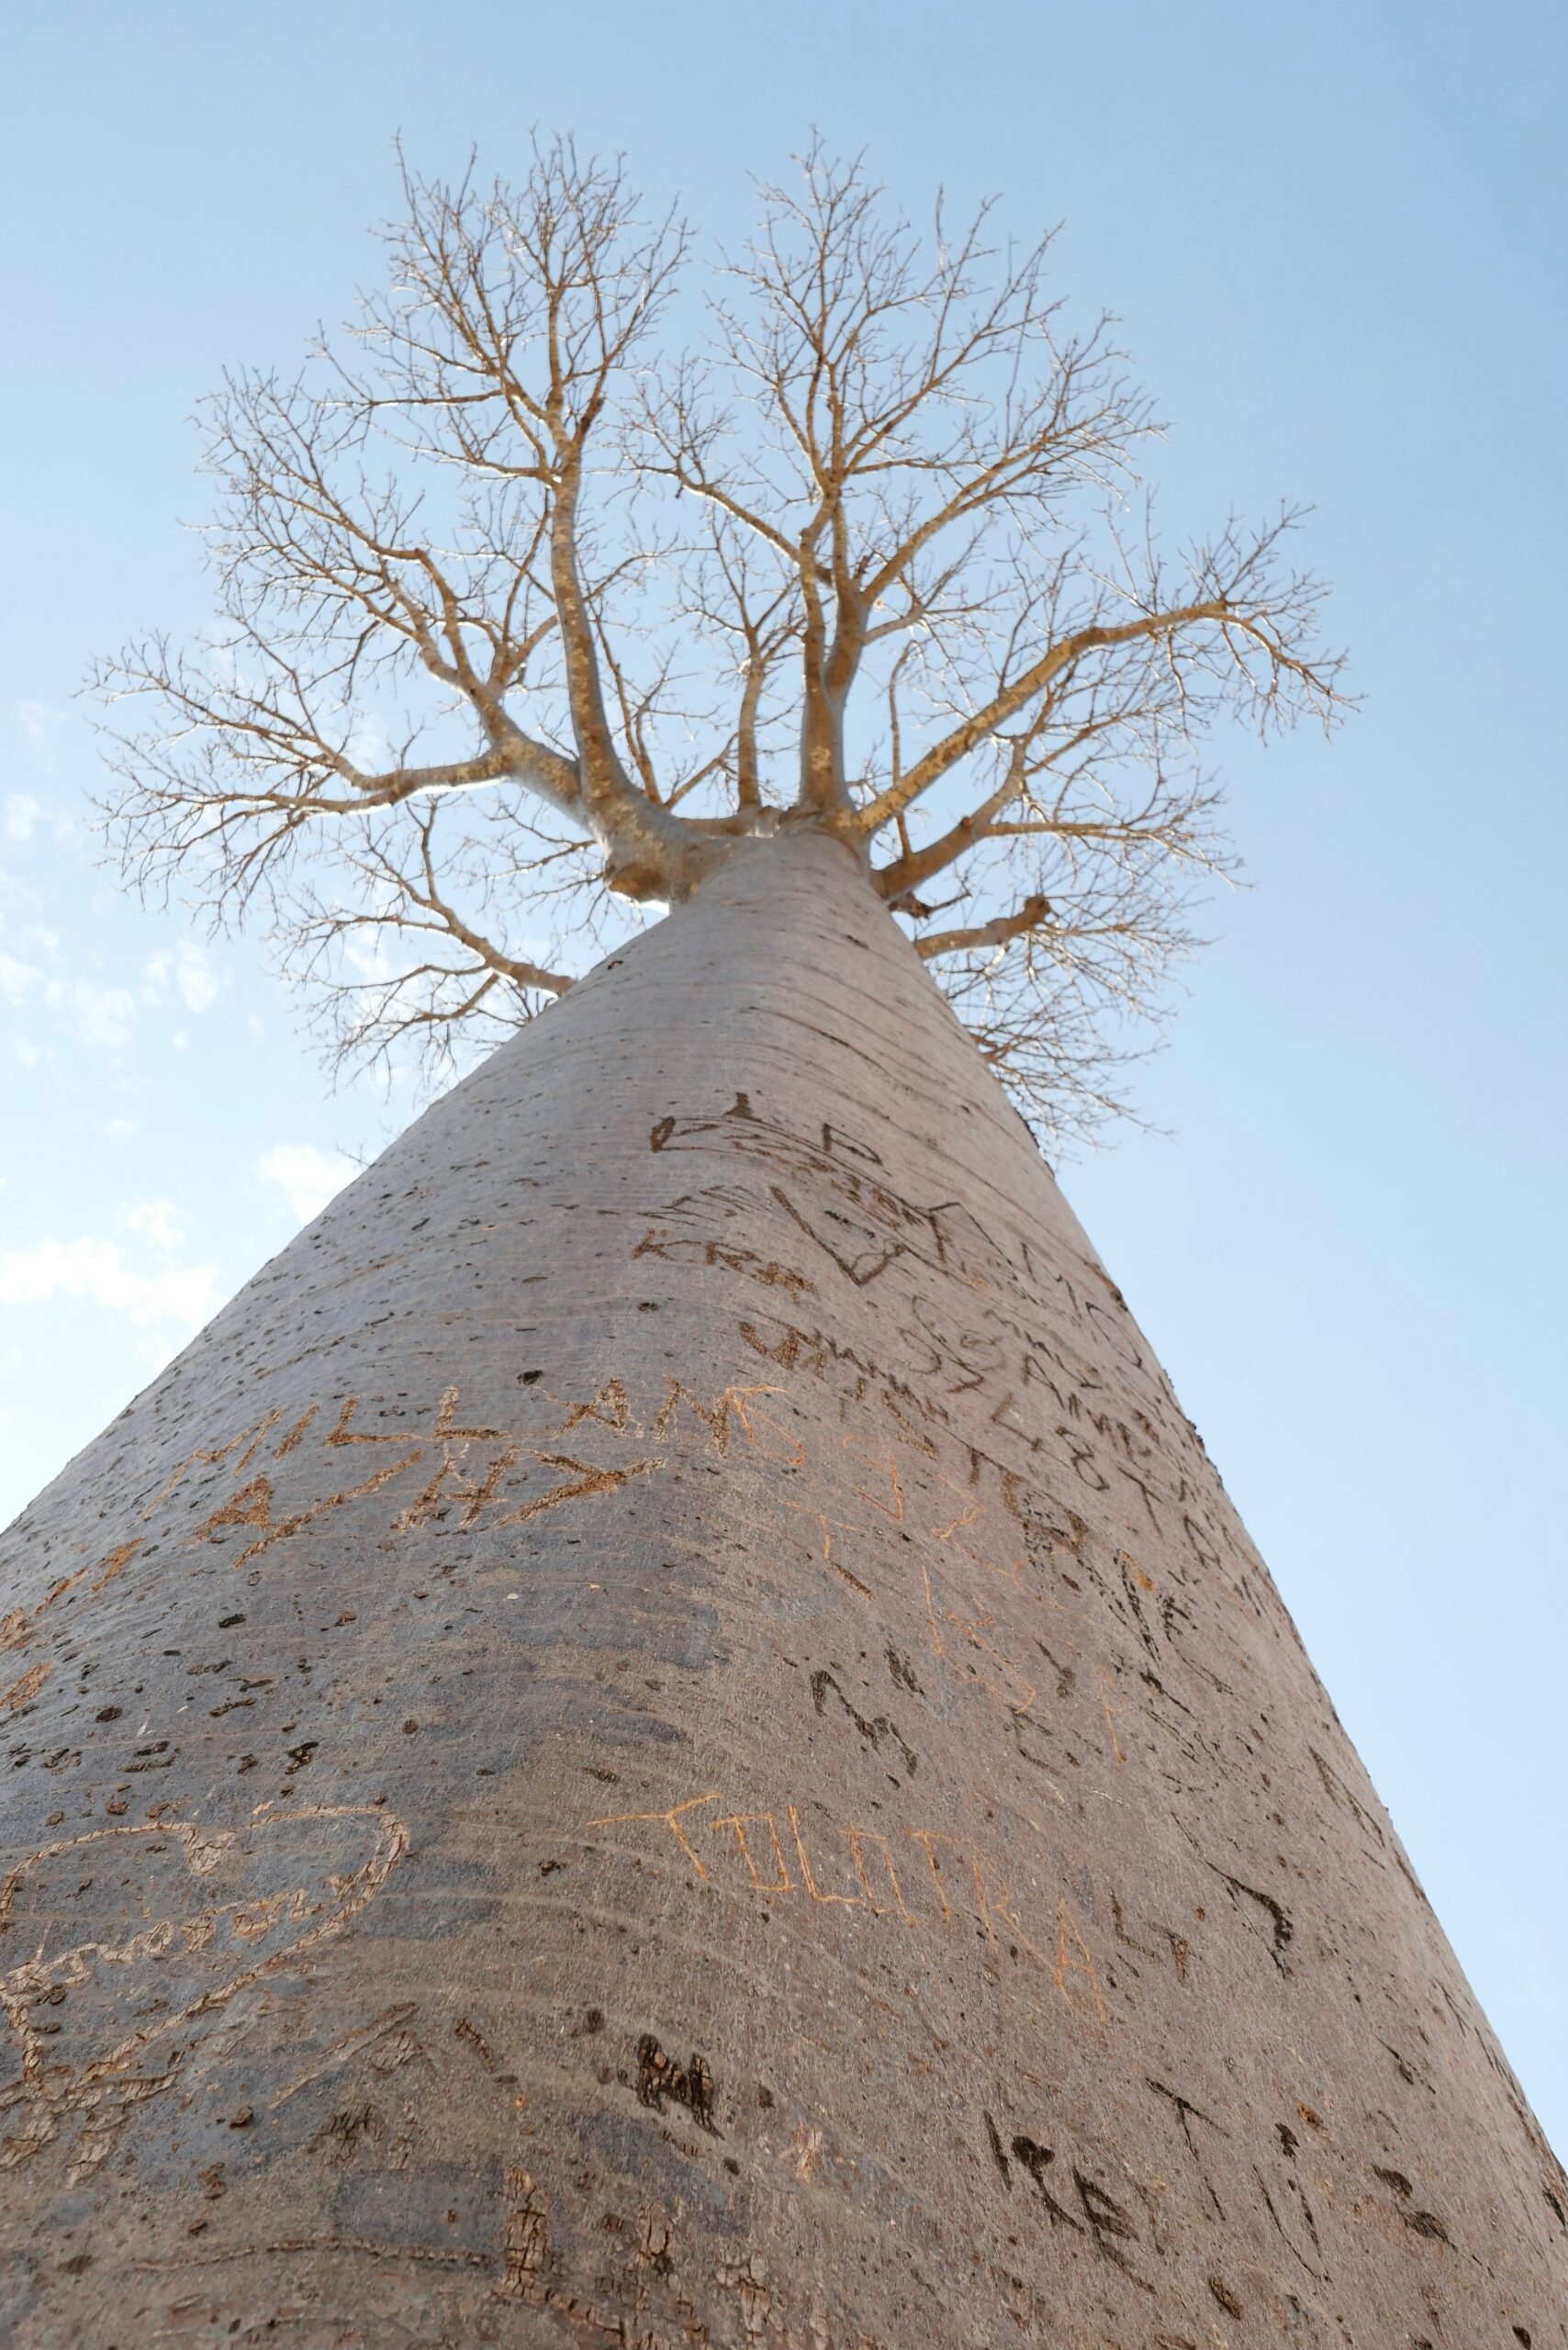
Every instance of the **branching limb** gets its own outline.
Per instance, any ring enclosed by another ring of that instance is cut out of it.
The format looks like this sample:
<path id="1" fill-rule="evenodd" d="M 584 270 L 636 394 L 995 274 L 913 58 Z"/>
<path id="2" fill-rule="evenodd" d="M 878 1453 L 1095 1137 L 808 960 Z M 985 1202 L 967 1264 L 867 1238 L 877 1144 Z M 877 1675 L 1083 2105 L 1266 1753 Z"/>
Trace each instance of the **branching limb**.
<path id="1" fill-rule="evenodd" d="M 207 456 L 218 503 L 207 540 L 220 615 L 208 643 L 184 655 L 153 636 L 104 669 L 118 780 L 101 810 L 122 869 L 140 886 L 178 887 L 216 920 L 260 915 L 319 1006 L 333 1053 L 378 1059 L 409 1049 L 438 1077 L 555 998 L 613 925 L 608 900 L 679 903 L 747 836 L 815 826 L 854 848 L 987 1054 L 1053 1135 L 1091 1124 L 1115 1103 L 1114 1069 L 1164 1018 L 1170 973 L 1193 945 L 1190 892 L 1228 868 L 1204 745 L 1218 723 L 1238 718 L 1258 734 L 1343 707 L 1338 658 L 1318 643 L 1319 586 L 1285 557 L 1295 512 L 1163 556 L 1148 520 L 1132 528 L 1136 462 L 1157 428 L 1102 321 L 1075 331 L 1048 282 L 1051 238 L 1006 245 L 988 209 L 917 232 L 865 174 L 812 145 L 790 186 L 763 186 L 760 230 L 715 271 L 706 352 L 665 348 L 689 238 L 674 213 L 645 218 L 622 171 L 543 142 L 521 185 L 425 182 L 406 168 L 386 285 L 297 379 L 235 374 L 208 408 Z M 938 929 L 926 884 L 942 875 L 963 926 Z"/>
<path id="2" fill-rule="evenodd" d="M 571 978 L 545 969 L 533 962 L 507 955 L 467 923 L 442 895 L 431 847 L 436 811 L 432 810 L 419 827 L 423 889 L 383 861 L 384 868 L 411 908 L 422 910 L 450 936 L 498 977 L 508 979 L 518 988 L 536 990 L 558 998 L 573 985 Z M 407 923 L 409 916 L 398 917 Z"/>
<path id="3" fill-rule="evenodd" d="M 1014 912 L 969 928 L 957 928 L 919 936 L 914 942 L 917 953 L 924 959 L 1004 946 L 1044 924 L 1051 913 L 1050 901 L 1041 893 L 1034 893 Z"/>

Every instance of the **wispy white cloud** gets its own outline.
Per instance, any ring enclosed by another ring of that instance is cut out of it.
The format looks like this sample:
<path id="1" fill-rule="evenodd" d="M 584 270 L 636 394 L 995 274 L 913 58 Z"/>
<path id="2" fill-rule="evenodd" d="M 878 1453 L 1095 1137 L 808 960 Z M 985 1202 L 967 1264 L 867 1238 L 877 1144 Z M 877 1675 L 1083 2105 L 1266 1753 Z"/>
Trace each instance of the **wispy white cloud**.
<path id="1" fill-rule="evenodd" d="M 359 1170 L 354 1161 L 342 1152 L 324 1150 L 311 1144 L 277 1145 L 261 1158 L 256 1169 L 263 1181 L 278 1185 L 283 1190 L 291 1209 L 301 1224 L 309 1221 Z"/>
<path id="2" fill-rule="evenodd" d="M 37 921 L 11 926 L 12 944 L 28 951 L 0 951 L 0 999 L 13 1009 L 50 1013 L 81 1046 L 119 1051 L 129 1044 L 138 1020 L 138 992 L 129 986 L 107 984 L 70 972 L 66 943 L 44 923 Z M 227 977 L 198 941 L 186 941 L 153 955 L 143 965 L 140 1001 L 154 1007 L 172 1002 L 193 1014 L 207 1012 L 225 990 Z M 189 1043 L 182 1033 L 175 1043 Z"/>
<path id="3" fill-rule="evenodd" d="M 114 1238 L 82 1237 L 71 1239 L 47 1238 L 26 1248 L 0 1249 L 0 1304 L 21 1308 L 64 1300 L 82 1302 L 126 1317 L 138 1326 L 193 1331 L 212 1316 L 224 1299 L 212 1266 L 173 1262 L 161 1243 L 157 1244 L 162 1259 L 146 1268 Z"/>
<path id="4" fill-rule="evenodd" d="M 77 830 L 72 813 L 59 806 L 51 807 L 28 789 L 16 789 L 6 794 L 0 811 L 0 840 L 22 847 L 30 843 L 45 828 L 58 845 L 70 845 Z"/>
<path id="5" fill-rule="evenodd" d="M 198 941 L 182 941 L 176 949 L 160 951 L 150 957 L 144 968 L 142 989 L 143 999 L 153 1005 L 163 1003 L 172 990 L 189 1011 L 199 1013 L 211 1007 L 224 989 L 224 978 Z"/>
<path id="6" fill-rule="evenodd" d="M 17 717 L 22 731 L 46 769 L 54 765 L 56 737 L 67 722 L 68 713 L 37 700 L 24 699 L 17 707 Z"/>
<path id="7" fill-rule="evenodd" d="M 176 1203 L 164 1198 L 153 1198 L 129 1203 L 122 1212 L 123 1224 L 130 1233 L 149 1242 L 158 1250 L 174 1252 L 183 1245 L 186 1224 L 185 1215 Z"/>
<path id="8" fill-rule="evenodd" d="M 0 949 L 0 992 L 13 1007 L 20 1007 L 26 1001 L 43 976 L 35 967 Z"/>
<path id="9" fill-rule="evenodd" d="M 0 994 L 13 1009 L 41 1008 L 61 1019 L 84 1045 L 118 1050 L 129 1041 L 136 1017 L 135 1000 L 129 989 L 105 986 L 79 978 L 60 976 L 42 966 L 0 951 Z M 37 943 L 52 950 L 58 942 L 41 933 Z"/>
<path id="10" fill-rule="evenodd" d="M 50 981 L 44 993 L 51 1009 L 62 1009 L 83 1043 L 116 1050 L 129 1043 L 135 1023 L 135 1002 L 128 988 L 100 987 L 91 981 Z"/>

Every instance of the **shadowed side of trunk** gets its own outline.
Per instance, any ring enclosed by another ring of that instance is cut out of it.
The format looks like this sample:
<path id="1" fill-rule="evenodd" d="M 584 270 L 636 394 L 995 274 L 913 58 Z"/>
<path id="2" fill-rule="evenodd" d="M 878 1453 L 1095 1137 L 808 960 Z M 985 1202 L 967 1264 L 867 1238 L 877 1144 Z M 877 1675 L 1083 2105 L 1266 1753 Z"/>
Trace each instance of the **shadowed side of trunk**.
<path id="1" fill-rule="evenodd" d="M 742 848 L 678 914 L 599 970 L 409 1129 L 27 1512 L 8 1537 L 0 1699 L 7 1762 L 0 1896 L 0 2315 L 20 2344 L 188 2341 L 988 2350 L 1013 2338 L 1069 2345 L 1561 2344 L 1568 2191 L 1203 1449 L 1017 1119 L 849 855 L 799 833 Z"/>

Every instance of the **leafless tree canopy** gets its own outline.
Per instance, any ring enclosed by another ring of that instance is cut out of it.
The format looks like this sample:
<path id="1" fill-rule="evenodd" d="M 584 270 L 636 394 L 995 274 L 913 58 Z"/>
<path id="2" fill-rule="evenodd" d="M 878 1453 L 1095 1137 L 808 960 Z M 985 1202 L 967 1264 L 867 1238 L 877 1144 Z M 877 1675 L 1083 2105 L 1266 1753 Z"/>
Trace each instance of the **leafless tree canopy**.
<path id="1" fill-rule="evenodd" d="M 1073 335 L 1047 285 L 1048 238 L 1021 252 L 997 240 L 988 214 L 918 234 L 862 173 L 813 147 L 788 187 L 766 186 L 756 241 L 711 266 L 700 310 L 685 272 L 690 238 L 676 217 L 651 220 L 620 171 L 540 145 L 522 185 L 404 182 L 405 217 L 386 231 L 386 288 L 297 377 L 236 375 L 207 407 L 207 457 L 220 499 L 208 539 L 223 622 L 196 654 L 151 637 L 101 673 L 111 699 L 147 706 L 150 722 L 119 733 L 106 822 L 123 868 L 144 887 L 176 885 L 216 917 L 263 916 L 342 1057 L 376 1059 L 412 1045 L 435 1066 L 528 1018 L 616 931 L 615 901 L 678 901 L 742 836 L 815 824 L 852 844 L 985 1050 L 1055 1136 L 1115 1107 L 1115 1069 L 1160 1016 L 1171 963 L 1189 949 L 1192 888 L 1226 862 L 1200 746 L 1225 711 L 1263 731 L 1336 710 L 1338 664 L 1315 643 L 1320 588 L 1285 558 L 1294 514 L 1162 555 L 1139 503 L 1137 459 L 1155 425 L 1101 325 Z"/>

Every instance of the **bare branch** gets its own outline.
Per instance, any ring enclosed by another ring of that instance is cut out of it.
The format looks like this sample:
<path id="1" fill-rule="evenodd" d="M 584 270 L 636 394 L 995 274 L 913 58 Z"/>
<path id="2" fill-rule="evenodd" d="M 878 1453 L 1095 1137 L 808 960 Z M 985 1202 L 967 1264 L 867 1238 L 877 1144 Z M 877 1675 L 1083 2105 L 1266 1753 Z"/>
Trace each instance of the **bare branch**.
<path id="1" fill-rule="evenodd" d="M 925 959 L 958 953 L 1007 945 L 1018 937 L 1041 926 L 1051 913 L 1050 902 L 1043 894 L 1034 893 L 1014 912 L 969 928 L 958 928 L 916 937 L 916 951 Z"/>
<path id="2" fill-rule="evenodd" d="M 1296 511 L 1165 554 L 1136 495 L 1137 462 L 1158 429 L 1102 319 L 1075 328 L 1049 281 L 1052 239 L 1006 244 L 991 207 L 917 230 L 854 162 L 811 145 L 790 185 L 762 186 L 758 231 L 711 274 L 705 348 L 672 348 L 673 299 L 690 240 L 675 212 L 646 214 L 620 165 L 539 141 L 521 184 L 426 181 L 402 166 L 402 215 L 384 231 L 386 282 L 297 377 L 236 372 L 204 411 L 216 512 L 205 533 L 219 614 L 207 642 L 183 654 L 153 635 L 99 673 L 115 777 L 100 811 L 121 870 L 141 888 L 179 889 L 217 921 L 260 917 L 317 1005 L 332 1054 L 375 1061 L 407 1050 L 436 1079 L 561 992 L 588 948 L 624 931 L 627 903 L 678 901 L 745 837 L 812 823 L 849 845 L 989 1055 L 1054 1135 L 1094 1122 L 1116 1102 L 1114 1072 L 1165 1017 L 1171 972 L 1193 946 L 1192 894 L 1229 867 L 1204 745 L 1232 719 L 1260 733 L 1341 709 L 1340 662 L 1318 644 L 1319 585 L 1287 560 Z M 937 931 L 924 890 L 942 875 L 963 922 Z"/>

